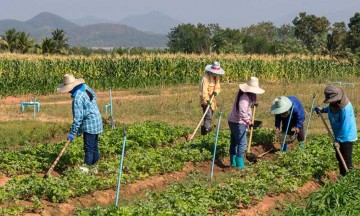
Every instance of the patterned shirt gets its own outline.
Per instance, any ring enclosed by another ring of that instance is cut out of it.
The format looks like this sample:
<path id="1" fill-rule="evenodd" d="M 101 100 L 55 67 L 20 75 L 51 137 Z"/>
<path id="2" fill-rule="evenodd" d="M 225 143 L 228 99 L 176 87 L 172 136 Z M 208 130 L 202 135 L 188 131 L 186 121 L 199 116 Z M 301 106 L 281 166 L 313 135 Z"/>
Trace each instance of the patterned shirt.
<path id="1" fill-rule="evenodd" d="M 71 127 L 70 132 L 76 135 L 81 134 L 85 132 L 91 134 L 98 134 L 102 132 L 103 128 L 101 115 L 97 105 L 96 99 L 97 99 L 96 95 L 93 90 L 89 87 L 83 83 L 83 86 L 77 90 L 72 94 L 72 100 L 73 98 L 72 104 L 73 122 Z"/>

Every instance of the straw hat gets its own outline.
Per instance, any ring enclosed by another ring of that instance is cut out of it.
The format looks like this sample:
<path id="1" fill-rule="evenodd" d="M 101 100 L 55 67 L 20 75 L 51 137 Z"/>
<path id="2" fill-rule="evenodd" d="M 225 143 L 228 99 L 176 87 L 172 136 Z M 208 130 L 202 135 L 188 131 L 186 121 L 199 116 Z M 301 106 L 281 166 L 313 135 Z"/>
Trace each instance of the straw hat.
<path id="1" fill-rule="evenodd" d="M 336 101 L 340 101 L 343 97 L 343 90 L 340 88 L 333 86 L 327 86 L 324 90 L 325 98 L 324 103 L 328 103 Z"/>
<path id="2" fill-rule="evenodd" d="M 280 97 L 275 98 L 272 103 L 271 108 L 271 113 L 274 114 L 279 114 L 283 113 L 287 111 L 291 108 L 292 104 L 292 102 L 289 98 L 284 96 L 280 96 Z"/>
<path id="3" fill-rule="evenodd" d="M 225 73 L 223 69 L 220 67 L 220 63 L 216 61 L 211 65 L 207 65 L 205 68 L 205 70 L 210 72 L 213 73 L 220 75 L 223 75 Z"/>
<path id="4" fill-rule="evenodd" d="M 264 90 L 259 87 L 259 81 L 257 77 L 251 77 L 249 81 L 247 83 L 241 84 L 240 83 L 239 88 L 244 92 L 248 92 L 256 94 L 261 94 L 265 92 L 265 90 Z"/>
<path id="5" fill-rule="evenodd" d="M 57 91 L 60 92 L 69 92 L 75 87 L 80 84 L 81 84 L 85 83 L 84 79 L 80 78 L 81 79 L 75 79 L 75 77 L 71 74 L 65 74 L 64 77 L 64 83 L 59 85 L 58 84 Z"/>

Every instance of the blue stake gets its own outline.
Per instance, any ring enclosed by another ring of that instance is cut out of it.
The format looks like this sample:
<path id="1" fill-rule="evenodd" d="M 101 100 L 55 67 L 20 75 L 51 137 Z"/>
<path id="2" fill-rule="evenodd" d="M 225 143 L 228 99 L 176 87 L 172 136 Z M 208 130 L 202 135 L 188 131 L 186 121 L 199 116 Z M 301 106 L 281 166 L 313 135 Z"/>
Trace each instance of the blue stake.
<path id="1" fill-rule="evenodd" d="M 315 94 L 313 94 L 311 107 L 310 110 L 309 118 L 307 124 L 306 132 L 305 133 L 304 139 L 306 142 L 306 138 L 307 136 L 310 123 L 313 110 L 314 103 L 315 99 Z"/>
<path id="2" fill-rule="evenodd" d="M 216 153 L 216 149 L 218 138 L 220 126 L 220 123 L 222 115 L 222 111 L 220 111 L 219 116 L 217 128 L 216 133 L 216 137 L 214 145 L 214 148 L 213 157 L 211 171 L 211 180 L 213 176 L 213 174 L 214 165 Z"/>
<path id="3" fill-rule="evenodd" d="M 286 130 L 283 141 L 282 146 L 282 151 L 287 151 L 287 147 L 286 140 L 287 135 L 291 120 L 293 112 L 294 106 L 294 104 L 291 109 L 291 110 L 290 114 L 289 119 Z"/>
<path id="4" fill-rule="evenodd" d="M 118 180 L 117 187 L 116 196 L 116 200 L 115 205 L 118 206 L 119 196 L 120 189 L 121 185 L 121 180 L 123 164 L 124 156 L 126 141 L 126 130 L 124 127 L 124 133 L 122 149 L 120 165 L 119 170 Z"/>
<path id="5" fill-rule="evenodd" d="M 111 119 L 112 129 L 115 129 L 115 126 L 113 116 L 113 109 L 112 96 L 112 92 L 110 88 L 110 113 Z"/>

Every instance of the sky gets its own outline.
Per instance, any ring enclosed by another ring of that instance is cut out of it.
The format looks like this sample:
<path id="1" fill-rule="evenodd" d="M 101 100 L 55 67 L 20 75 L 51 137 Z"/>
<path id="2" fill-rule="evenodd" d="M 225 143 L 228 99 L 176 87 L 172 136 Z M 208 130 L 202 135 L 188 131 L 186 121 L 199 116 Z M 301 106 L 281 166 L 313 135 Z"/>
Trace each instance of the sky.
<path id="1" fill-rule="evenodd" d="M 304 11 L 308 14 L 313 14 L 319 16 L 326 16 L 331 22 L 338 21 L 342 21 L 349 22 L 349 18 L 353 16 L 356 12 L 360 12 L 360 0 L 219 0 L 115 0 L 0 0 L 0 19 L 14 19 L 24 21 L 29 19 L 41 12 L 50 12 L 68 19 L 78 19 L 87 16 L 92 16 L 117 21 L 132 15 L 146 14 L 152 11 L 158 11 L 178 20 L 185 23 L 218 23 L 223 27 L 239 28 L 263 21 L 271 21 L 278 25 L 284 23 L 290 23 L 298 13 Z"/>

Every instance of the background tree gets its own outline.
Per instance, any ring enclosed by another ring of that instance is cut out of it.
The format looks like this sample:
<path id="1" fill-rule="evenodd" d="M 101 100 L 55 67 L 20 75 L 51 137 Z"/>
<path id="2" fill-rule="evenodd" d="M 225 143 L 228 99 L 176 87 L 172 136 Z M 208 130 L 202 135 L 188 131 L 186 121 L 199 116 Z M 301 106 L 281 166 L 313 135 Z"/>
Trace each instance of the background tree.
<path id="1" fill-rule="evenodd" d="M 43 39 L 41 45 L 41 49 L 43 54 L 52 54 L 56 53 L 56 45 L 55 41 L 51 38 L 47 38 L 47 37 Z"/>
<path id="2" fill-rule="evenodd" d="M 26 34 L 26 33 L 22 31 L 17 34 L 16 43 L 16 45 L 15 46 L 17 51 L 24 54 L 24 53 L 28 53 L 31 48 L 33 47 L 35 40 L 36 39 L 32 39 L 28 36 L 30 36 L 30 34 Z"/>
<path id="3" fill-rule="evenodd" d="M 8 51 L 12 53 L 12 52 L 16 51 L 17 36 L 18 34 L 14 28 L 7 30 L 4 35 L 1 35 L 2 40 L 0 46 L 0 48 Z"/>
<path id="4" fill-rule="evenodd" d="M 52 40 L 54 40 L 55 44 L 55 48 L 57 53 L 64 54 L 66 53 L 69 47 L 68 43 L 67 45 L 68 38 L 65 37 L 65 33 L 64 30 L 61 29 L 57 29 L 51 33 L 52 35 Z"/>
<path id="5" fill-rule="evenodd" d="M 328 32 L 327 41 L 327 48 L 329 51 L 331 56 L 337 53 L 345 51 L 346 47 L 346 43 L 347 31 L 346 26 L 344 22 L 335 22 L 331 28 L 329 34 Z"/>
<path id="6" fill-rule="evenodd" d="M 355 13 L 355 15 L 354 16 L 350 18 L 350 23 L 348 24 L 349 30 L 346 40 L 347 45 L 353 52 L 357 52 L 355 51 L 360 48 L 360 13 Z"/>
<path id="7" fill-rule="evenodd" d="M 329 31 L 330 23 L 326 17 L 317 17 L 314 15 L 307 15 L 304 11 L 292 21 L 294 25 L 295 29 L 295 36 L 302 41 L 303 44 L 309 49 L 311 53 L 321 53 L 325 47 L 326 43 L 327 35 L 328 29 Z"/>

